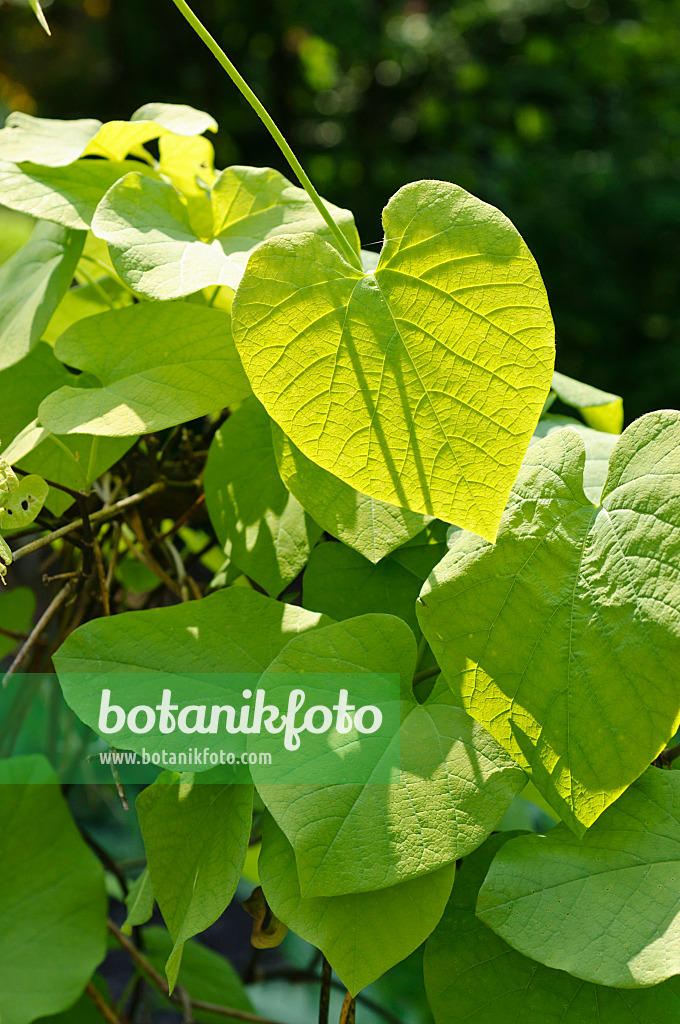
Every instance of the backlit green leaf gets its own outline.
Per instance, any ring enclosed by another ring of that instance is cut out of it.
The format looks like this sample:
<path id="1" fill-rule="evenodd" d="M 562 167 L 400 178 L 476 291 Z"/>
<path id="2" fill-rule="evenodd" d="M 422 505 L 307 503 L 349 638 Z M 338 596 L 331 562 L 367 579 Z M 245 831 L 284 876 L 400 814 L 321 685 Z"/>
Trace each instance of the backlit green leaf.
<path id="1" fill-rule="evenodd" d="M 680 548 L 680 412 L 666 411 L 646 415 L 629 427 L 613 449 L 601 508 L 593 506 L 583 494 L 584 442 L 575 430 L 564 429 L 531 446 L 512 492 L 496 547 L 463 533 L 426 582 L 419 604 L 420 625 L 449 683 L 461 696 L 467 711 L 486 727 L 521 764 L 531 768 L 534 784 L 578 834 L 593 823 L 661 751 L 680 723 L 677 670 L 680 659 L 680 590 L 676 579 Z"/>
<path id="2" fill-rule="evenodd" d="M 249 388 L 232 341 L 229 314 L 187 303 L 170 304 L 158 307 L 143 303 L 106 312 L 75 323 L 55 343 L 55 354 L 69 365 L 91 373 L 101 382 L 101 387 L 63 387 L 43 401 L 40 407 L 40 422 L 56 435 L 80 433 L 114 436 L 127 436 L 160 429 L 215 411 L 246 396 Z"/>
<path id="3" fill-rule="evenodd" d="M 20 361 L 0 371 L 0 408 L 2 412 L 0 438 L 4 447 L 8 446 L 16 437 L 36 417 L 40 401 L 50 393 L 74 378 L 55 357 L 51 348 L 46 344 L 40 342 Z"/>
<path id="4" fill-rule="evenodd" d="M 263 825 L 263 842 L 259 865 L 262 886 L 273 913 L 304 939 L 321 949 L 344 984 L 355 994 L 407 956 L 428 936 L 438 921 L 446 904 L 455 875 L 455 863 L 386 889 L 347 895 L 306 897 L 301 896 L 293 849 L 271 816 L 266 813 Z"/>
<path id="5" fill-rule="evenodd" d="M 429 518 L 361 494 L 332 474 L 308 459 L 272 420 L 272 435 L 279 472 L 287 488 L 323 529 L 374 563 L 420 532 Z"/>
<path id="6" fill-rule="evenodd" d="M 477 915 L 519 951 L 551 967 L 562 969 L 587 981 L 624 988 L 654 985 L 680 972 L 680 774 L 650 767 L 580 840 L 562 824 L 543 837 L 525 836 L 512 840 L 499 852 L 479 893 Z"/>
<path id="7" fill-rule="evenodd" d="M 35 474 L 30 474 L 19 480 L 15 486 L 0 495 L 0 527 L 6 530 L 23 528 L 33 522 L 43 507 L 49 489 L 47 484 L 43 478 Z"/>
<path id="8" fill-rule="evenodd" d="M 311 549 L 321 535 L 321 528 L 315 524 L 281 482 L 273 450 L 269 417 L 259 402 L 251 398 L 237 410 L 216 433 L 210 449 L 204 480 L 207 507 L 217 536 L 227 555 L 237 567 L 275 597 L 297 576 L 307 562 Z"/>
<path id="9" fill-rule="evenodd" d="M 385 241 L 376 272 L 366 275 L 350 266 L 322 239 L 315 237 L 269 239 L 253 253 L 233 304 L 234 336 L 255 394 L 291 440 L 309 458 L 363 494 L 466 527 L 493 541 L 513 481 L 548 394 L 554 358 L 553 327 L 545 291 L 533 258 L 512 224 L 499 212 L 450 183 L 420 181 L 400 189 L 384 210 Z"/>
<path id="10" fill-rule="evenodd" d="M 48 36 L 52 34 L 48 24 L 41 6 L 40 0 L 29 0 L 31 8 L 34 12 L 39 23 Z"/>
<path id="11" fill-rule="evenodd" d="M 174 989 L 181 961 L 184 942 L 215 922 L 233 898 L 241 873 L 249 838 L 252 814 L 252 787 L 245 785 L 197 784 L 192 775 L 165 772 L 139 795 L 136 802 L 153 891 L 174 942 L 166 967 L 169 984 Z"/>
<path id="12" fill-rule="evenodd" d="M 115 162 L 136 151 L 142 143 L 159 137 L 169 131 L 182 135 L 197 135 L 207 130 L 215 131 L 218 127 L 213 118 L 203 112 L 184 105 L 151 103 L 139 108 L 129 121 L 112 121 L 104 124 L 96 119 L 62 120 L 40 118 L 20 112 L 10 113 L 0 134 L 0 160 L 16 163 L 30 162 L 49 167 L 61 167 L 71 164 L 82 156 L 103 156 Z"/>
<path id="13" fill-rule="evenodd" d="M 624 411 L 621 397 L 607 392 L 575 380 L 560 373 L 554 372 L 551 387 L 559 399 L 566 404 L 578 409 L 584 417 L 586 423 L 595 430 L 619 434 L 623 428 Z"/>
<path id="14" fill-rule="evenodd" d="M 70 285 L 83 248 L 85 237 L 83 233 L 70 231 L 53 224 L 38 223 L 26 245 L 0 267 L 0 369 L 10 366 L 23 358 L 40 339 L 43 331 Z"/>
<path id="15" fill-rule="evenodd" d="M 445 867 L 480 844 L 501 818 L 526 778 L 495 741 L 457 706 L 444 683 L 435 688 L 424 705 L 417 704 L 411 687 L 416 651 L 415 639 L 406 623 L 390 615 L 368 614 L 323 628 L 291 641 L 265 672 L 261 684 L 264 688 L 269 675 L 288 672 L 349 672 L 398 673 L 402 679 L 402 726 L 389 745 L 398 752 L 393 784 L 375 784 L 366 769 L 367 784 L 293 786 L 258 783 L 260 768 L 251 769 L 260 795 L 294 849 L 303 896 L 331 896 L 382 889 Z M 360 744 L 356 750 L 347 749 L 346 758 L 371 756 Z M 376 747 L 376 758 L 391 755 Z"/>
<path id="16" fill-rule="evenodd" d="M 0 972 L 0 1014 L 3 1024 L 27 1024 L 35 1018 L 64 1010 L 75 1002 L 106 952 L 106 904 L 103 870 L 78 833 L 64 801 L 54 773 L 44 758 L 35 756 L 0 761 Z"/>
<path id="17" fill-rule="evenodd" d="M 155 182 L 134 173 L 128 175 L 110 190 L 98 208 L 93 224 L 95 234 L 108 242 L 116 271 L 129 286 L 151 298 L 166 299 L 182 297 L 210 285 L 237 287 L 251 252 L 264 239 L 283 234 L 314 231 L 322 238 L 332 238 L 330 231 L 303 190 L 291 184 L 283 175 L 273 169 L 236 166 L 223 171 L 212 185 L 212 222 L 205 236 L 198 234 L 206 225 L 191 222 L 192 208 L 184 203 L 176 189 L 168 183 Z M 351 213 L 331 206 L 331 211 L 354 245 L 358 242 Z"/>
<path id="18" fill-rule="evenodd" d="M 475 916 L 477 894 L 493 857 L 512 835 L 506 833 L 491 836 L 481 848 L 463 861 L 448 905 L 439 925 L 427 942 L 424 961 L 425 982 L 429 1004 L 437 1024 L 500 1024 L 612 1024 L 651 1024 L 674 1019 L 680 997 L 680 979 L 673 979 L 662 985 L 643 990 L 618 989 L 586 983 L 564 972 L 545 967 L 516 951 Z"/>

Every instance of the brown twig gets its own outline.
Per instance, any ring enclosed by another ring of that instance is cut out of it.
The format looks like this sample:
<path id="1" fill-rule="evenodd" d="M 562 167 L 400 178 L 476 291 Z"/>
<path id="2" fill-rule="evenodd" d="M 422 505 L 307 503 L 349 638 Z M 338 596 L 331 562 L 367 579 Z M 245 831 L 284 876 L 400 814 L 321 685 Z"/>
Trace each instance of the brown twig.
<path id="1" fill-rule="evenodd" d="M 672 747 L 667 747 L 655 760 L 653 764 L 661 768 L 665 768 L 670 767 L 674 760 L 680 757 L 680 744 Z"/>
<path id="2" fill-rule="evenodd" d="M 328 1024 L 329 1016 L 330 1001 L 332 977 L 332 969 L 330 964 L 324 954 L 322 963 L 321 983 L 319 1005 L 319 1024 Z"/>
<path id="3" fill-rule="evenodd" d="M 102 604 L 105 616 L 110 616 L 111 613 L 109 595 L 100 544 L 95 536 L 93 539 L 93 548 Z"/>
<path id="4" fill-rule="evenodd" d="M 69 580 L 53 599 L 43 613 L 16 655 L 3 678 L 3 687 L 6 687 L 11 677 L 17 670 L 38 639 L 43 630 L 61 606 L 71 594 L 74 584 L 74 580 Z"/>
<path id="5" fill-rule="evenodd" d="M 339 1020 L 339 1024 L 355 1024 L 356 998 L 351 996 L 350 992 L 347 990 L 341 1011 Z"/>
<path id="6" fill-rule="evenodd" d="M 114 1011 L 105 1001 L 93 984 L 89 982 L 86 987 L 86 992 L 100 1014 L 110 1024 L 122 1024 L 121 1019 L 116 1015 Z"/>
<path id="7" fill-rule="evenodd" d="M 140 551 L 128 538 L 123 531 L 121 535 L 125 545 L 131 554 L 156 576 L 166 586 L 178 597 L 182 600 L 182 593 L 180 588 L 176 582 L 172 579 L 152 556 L 144 551 Z"/>
<path id="8" fill-rule="evenodd" d="M 165 481 L 157 481 L 142 491 L 127 497 L 95 512 L 88 516 L 90 524 L 101 522 L 116 516 L 121 511 L 140 503 L 148 497 L 165 489 L 167 485 Z M 13 552 L 13 562 L 45 546 L 75 530 L 83 527 L 83 519 L 77 519 L 54 531 L 48 535 L 40 538 L 24 546 Z"/>
<path id="9" fill-rule="evenodd" d="M 171 994 L 167 981 L 127 937 L 120 930 L 113 921 L 108 920 L 108 928 L 111 934 L 128 954 L 135 965 L 149 980 L 161 995 L 175 1005 L 184 1008 L 186 1003 L 176 987 Z M 192 1009 L 254 1024 L 278 1024 L 278 1022 L 245 1011 L 189 998 L 189 1002 Z"/>

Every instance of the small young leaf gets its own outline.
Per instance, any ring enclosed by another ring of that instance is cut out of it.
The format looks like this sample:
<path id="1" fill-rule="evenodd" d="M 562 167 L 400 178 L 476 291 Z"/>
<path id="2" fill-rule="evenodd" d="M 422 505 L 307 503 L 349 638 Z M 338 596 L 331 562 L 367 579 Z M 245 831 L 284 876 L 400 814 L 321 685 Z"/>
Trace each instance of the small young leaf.
<path id="1" fill-rule="evenodd" d="M 269 417 L 259 402 L 251 398 L 242 404 L 216 433 L 209 452 L 204 481 L 207 507 L 216 534 L 230 560 L 275 598 L 302 570 L 321 531 L 285 487 L 280 478 L 273 450 Z"/>
<path id="2" fill-rule="evenodd" d="M 43 478 L 35 474 L 31 474 L 22 478 L 13 489 L 0 494 L 0 527 L 6 530 L 23 528 L 33 522 L 42 509 L 49 490 L 48 486 Z"/>
<path id="3" fill-rule="evenodd" d="M 322 238 L 332 238 L 330 231 L 303 190 L 293 185 L 277 171 L 267 168 L 236 166 L 223 171 L 212 185 L 212 222 L 207 236 L 200 237 L 190 216 L 192 212 L 172 185 L 129 174 L 111 189 L 100 204 L 93 222 L 93 233 L 108 242 L 116 271 L 129 286 L 148 297 L 162 300 L 182 297 L 210 285 L 238 286 L 250 254 L 261 241 L 277 235 L 314 231 Z M 352 214 L 329 204 L 331 212 L 354 245 L 358 243 Z"/>
<path id="4" fill-rule="evenodd" d="M 155 900 L 148 867 L 145 867 L 130 888 L 125 899 L 127 914 L 125 921 L 121 929 L 124 934 L 131 935 L 134 927 L 144 924 L 152 917 Z"/>
<path id="5" fill-rule="evenodd" d="M 41 338 L 43 331 L 70 285 L 84 245 L 85 235 L 81 232 L 70 231 L 51 223 L 38 223 L 26 245 L 0 267 L 0 371 L 24 358 Z"/>
<path id="6" fill-rule="evenodd" d="M 233 303 L 234 336 L 253 390 L 273 418 L 304 455 L 363 494 L 472 529 L 491 541 L 495 539 L 503 508 L 544 404 L 553 370 L 554 335 L 547 297 L 535 262 L 515 228 L 502 214 L 451 183 L 427 181 L 408 184 L 393 197 L 384 211 L 385 241 L 375 273 L 366 275 L 352 267 L 320 237 L 267 239 L 252 255 Z"/>
<path id="7" fill-rule="evenodd" d="M 680 413 L 672 410 L 649 414 L 632 424 L 618 440 L 612 453 L 601 507 L 594 507 L 583 494 L 584 442 L 576 431 L 564 428 L 531 446 L 514 487 L 495 547 L 463 533 L 427 581 L 418 604 L 421 627 L 450 685 L 461 694 L 467 712 L 487 728 L 520 764 L 531 768 L 534 784 L 579 835 L 650 765 L 680 724 L 680 708 L 676 680 L 680 651 L 680 596 L 676 569 L 680 552 Z"/>
<path id="8" fill-rule="evenodd" d="M 463 1020 L 469 1024 L 521 1024 L 656 1024 L 674 1019 L 680 997 L 680 978 L 674 978 L 662 985 L 642 990 L 619 989 L 585 983 L 569 974 L 543 966 L 517 952 L 474 915 L 477 894 L 495 854 L 513 835 L 506 832 L 491 836 L 482 847 L 462 862 L 451 898 L 440 923 L 425 945 L 424 972 L 428 1000 L 436 1024 L 456 1024 Z"/>
<path id="9" fill-rule="evenodd" d="M 263 845 L 259 863 L 263 889 L 273 912 L 300 936 L 321 949 L 345 985 L 354 995 L 407 956 L 428 936 L 438 921 L 446 904 L 455 875 L 455 863 L 386 889 L 349 895 L 305 897 L 301 896 L 294 852 L 284 834 L 270 815 L 265 813 L 263 824 Z"/>
<path id="10" fill-rule="evenodd" d="M 66 363 L 93 374 L 100 381 L 101 387 L 62 387 L 42 401 L 39 413 L 41 423 L 54 434 L 89 434 L 111 436 L 128 436 L 164 428 L 218 410 L 249 395 L 249 387 L 232 340 L 229 314 L 190 303 L 167 304 L 160 306 L 143 303 L 106 312 L 73 324 L 55 343 L 55 354 Z"/>
<path id="11" fill-rule="evenodd" d="M 194 776 L 165 772 L 140 794 L 136 802 L 153 892 L 175 944 L 165 967 L 171 990 L 176 982 L 185 942 L 217 920 L 233 897 L 242 869 L 249 838 L 252 814 L 252 787 L 245 785 L 229 785 L 194 782 Z"/>
<path id="12" fill-rule="evenodd" d="M 510 841 L 499 852 L 479 893 L 477 915 L 515 948 L 540 962 L 592 982 L 626 989 L 654 985 L 680 972 L 680 911 L 677 900 L 680 887 L 680 774 L 650 767 L 602 816 L 580 840 L 561 824 L 544 837 L 524 836 Z"/>
<path id="13" fill-rule="evenodd" d="M 303 896 L 333 896 L 385 888 L 444 867 L 478 846 L 500 820 L 525 780 L 524 774 L 489 735 L 456 706 L 445 683 L 435 688 L 423 706 L 417 703 L 411 687 L 416 651 L 414 636 L 404 622 L 390 615 L 368 614 L 319 629 L 291 641 L 265 672 L 260 683 L 266 689 L 268 679 L 287 672 L 396 674 L 401 677 L 402 722 L 398 735 L 389 738 L 397 761 L 392 785 L 372 782 L 370 768 L 378 769 L 386 754 L 383 747 L 362 748 L 361 744 L 346 749 L 345 760 L 350 768 L 353 759 L 361 759 L 367 783 L 297 786 L 261 781 L 263 772 L 257 765 L 251 769 L 259 794 L 294 848 Z"/>
<path id="14" fill-rule="evenodd" d="M 106 900 L 102 868 L 77 832 L 52 769 L 43 757 L 33 756 L 0 760 L 0 865 L 0 1016 L 3 1024 L 28 1024 L 36 1018 L 64 1010 L 75 1002 L 106 952 Z"/>
<path id="15" fill-rule="evenodd" d="M 316 522 L 326 531 L 374 563 L 422 531 L 429 518 L 361 494 L 332 474 L 308 459 L 272 420 L 272 435 L 279 472 L 285 485 Z"/>

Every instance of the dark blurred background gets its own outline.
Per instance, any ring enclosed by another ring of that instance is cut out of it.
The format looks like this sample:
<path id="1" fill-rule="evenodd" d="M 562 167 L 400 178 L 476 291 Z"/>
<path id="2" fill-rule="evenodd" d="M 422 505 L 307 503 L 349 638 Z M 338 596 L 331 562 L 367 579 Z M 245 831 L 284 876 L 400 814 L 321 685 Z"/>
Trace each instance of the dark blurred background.
<path id="1" fill-rule="evenodd" d="M 559 370 L 625 396 L 627 420 L 656 407 L 680 403 L 680 306 L 676 284 L 680 234 L 680 0 L 298 0 L 195 0 L 195 7 L 276 118 L 325 196 L 354 210 L 364 244 L 381 239 L 380 210 L 394 190 L 410 180 L 431 176 L 456 182 L 507 213 L 527 240 L 544 274 L 557 325 Z M 138 105 L 151 100 L 185 102 L 212 112 L 221 125 L 216 144 L 219 166 L 235 162 L 286 167 L 273 142 L 169 0 L 57 0 L 44 6 L 54 35 L 45 37 L 24 0 L 0 0 L 0 120 L 13 108 L 48 117 L 127 118 Z"/>

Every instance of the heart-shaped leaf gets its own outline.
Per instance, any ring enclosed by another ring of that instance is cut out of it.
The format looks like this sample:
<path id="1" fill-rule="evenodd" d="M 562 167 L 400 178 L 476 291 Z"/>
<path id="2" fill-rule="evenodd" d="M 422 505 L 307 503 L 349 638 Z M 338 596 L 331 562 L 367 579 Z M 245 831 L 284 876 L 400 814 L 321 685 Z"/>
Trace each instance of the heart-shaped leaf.
<path id="1" fill-rule="evenodd" d="M 106 951 L 106 899 L 102 867 L 80 837 L 62 796 L 56 777 L 45 758 L 33 756 L 0 760 L 0 915 L 0 1016 L 3 1024 L 27 1024 L 39 1017 L 64 1010 L 76 1001 Z"/>
<path id="2" fill-rule="evenodd" d="M 536 787 L 579 835 L 650 765 L 680 724 L 678 669 L 680 662 L 680 595 L 676 571 L 680 556 L 680 412 L 664 411 L 644 416 L 629 427 L 614 446 L 600 508 L 592 505 L 583 493 L 584 442 L 576 431 L 564 428 L 531 446 L 515 485 L 495 547 L 462 533 L 426 583 L 419 604 L 420 624 L 449 683 L 461 694 L 467 712 L 486 727 L 521 764 L 530 768 Z"/>
<path id="3" fill-rule="evenodd" d="M 175 944 L 165 967 L 171 989 L 175 985 L 185 942 L 214 923 L 226 908 L 234 894 L 240 877 L 250 834 L 252 815 L 252 786 L 211 783 L 196 780 L 195 776 L 164 772 L 153 784 L 142 791 L 136 802 L 153 892 Z"/>
<path id="4" fill-rule="evenodd" d="M 547 298 L 536 264 L 514 226 L 498 211 L 448 182 L 418 182 L 401 189 L 390 201 L 383 214 L 386 239 L 376 271 L 369 275 L 353 268 L 321 238 L 313 237 L 270 239 L 253 252 L 233 304 L 234 336 L 255 395 L 302 453 L 364 495 L 459 524 L 493 541 L 505 503 L 548 393 L 554 360 L 553 328 Z"/>
<path id="5" fill-rule="evenodd" d="M 333 238 L 330 230 L 304 191 L 293 185 L 279 172 L 268 168 L 234 166 L 222 171 L 212 186 L 212 221 L 205 236 L 198 234 L 205 225 L 191 222 L 192 207 L 186 204 L 172 185 L 131 174 L 117 182 L 102 200 L 93 222 L 93 233 L 108 242 L 114 267 L 123 280 L 136 291 L 155 299 L 180 298 L 209 285 L 225 285 L 233 289 L 237 287 L 251 252 L 264 239 L 283 234 L 314 231 L 322 238 Z M 351 212 L 330 206 L 331 211 L 354 247 L 358 249 L 358 240 Z"/>
<path id="6" fill-rule="evenodd" d="M 407 956 L 429 935 L 441 916 L 454 881 L 455 863 L 398 885 L 377 891 L 337 896 L 305 897 L 301 895 L 293 849 L 283 833 L 269 814 L 265 814 L 263 824 L 263 843 L 258 865 L 263 890 L 273 913 L 304 939 L 321 949 L 343 982 L 354 995 Z"/>
<path id="7" fill-rule="evenodd" d="M 592 982 L 626 989 L 654 985 L 680 972 L 680 774 L 650 767 L 580 840 L 562 824 L 543 837 L 523 836 L 507 843 L 494 860 L 477 902 L 477 915 L 515 948 L 540 962 Z"/>
<path id="8" fill-rule="evenodd" d="M 348 768 L 354 759 L 361 761 L 366 783 L 296 786 L 270 781 L 271 771 L 254 765 L 251 772 L 261 797 L 294 848 L 303 896 L 331 896 L 381 889 L 432 872 L 456 860 L 480 844 L 500 820 L 526 778 L 490 735 L 456 706 L 445 684 L 437 685 L 423 705 L 416 703 L 411 684 L 417 645 L 406 623 L 390 615 L 368 614 L 322 628 L 290 642 L 262 676 L 261 686 L 274 685 L 283 673 L 358 673 L 401 675 L 401 728 L 390 738 L 390 747 L 365 748 L 361 743 L 343 752 Z M 381 783 L 380 768 L 393 757 L 392 784 Z"/>
<path id="9" fill-rule="evenodd" d="M 33 522 L 42 509 L 49 490 L 47 483 L 39 475 L 31 474 L 24 477 L 13 487 L 0 495 L 0 526 L 4 529 L 18 529 L 26 526 Z"/>
<path id="10" fill-rule="evenodd" d="M 40 422 L 54 434 L 87 434 L 111 436 L 129 436 L 174 425 L 220 409 L 247 396 L 250 390 L 231 337 L 230 318 L 227 313 L 190 303 L 181 303 L 159 306 L 143 303 L 89 317 L 72 325 L 55 343 L 55 354 L 66 363 L 92 374 L 100 381 L 101 387 L 62 387 L 42 401 L 39 412 Z"/>
<path id="11" fill-rule="evenodd" d="M 482 847 L 463 861 L 451 898 L 439 925 L 428 940 L 425 948 L 424 973 L 428 1002 L 437 1024 L 500 1024 L 612 1024 L 656 1024 L 674 1019 L 680 997 L 680 978 L 671 979 L 664 984 L 641 990 L 622 989 L 586 983 L 565 972 L 546 967 L 516 951 L 475 916 L 477 894 L 495 854 L 514 834 L 500 833 L 490 837 Z M 594 918 L 588 907 L 587 918 Z"/>

